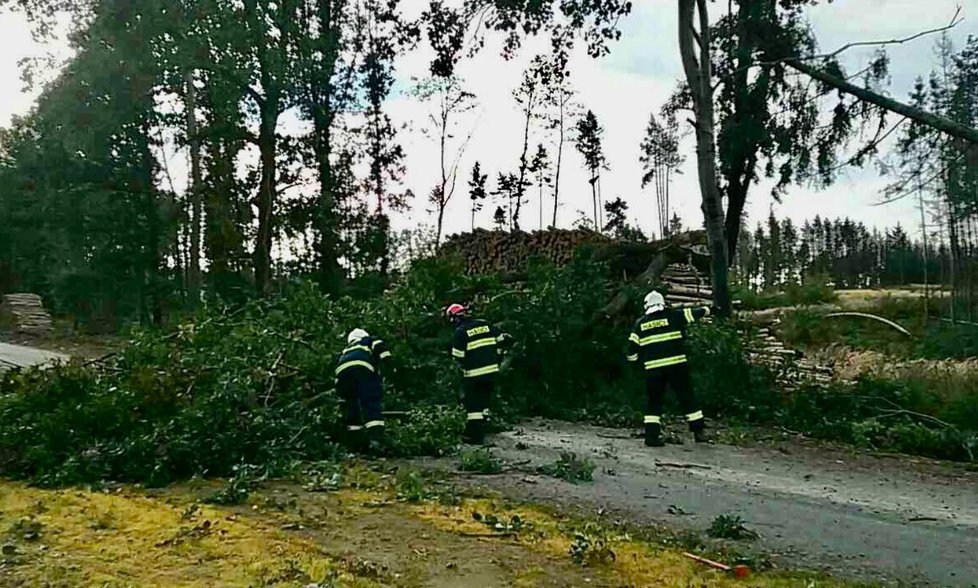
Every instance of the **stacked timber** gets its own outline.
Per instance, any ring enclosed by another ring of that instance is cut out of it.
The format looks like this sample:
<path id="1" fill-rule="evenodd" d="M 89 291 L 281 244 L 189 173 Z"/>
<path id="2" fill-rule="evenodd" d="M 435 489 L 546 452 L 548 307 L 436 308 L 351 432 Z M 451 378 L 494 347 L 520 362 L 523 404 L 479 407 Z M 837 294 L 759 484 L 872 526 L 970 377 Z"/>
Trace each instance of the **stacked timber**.
<path id="1" fill-rule="evenodd" d="M 668 304 L 673 307 L 683 307 L 706 306 L 712 304 L 713 292 L 709 284 L 708 277 L 690 264 L 670 264 L 663 272 L 661 276 L 661 283 L 665 287 L 664 295 Z"/>
<path id="2" fill-rule="evenodd" d="M 2 310 L 13 317 L 16 331 L 22 333 L 33 335 L 46 335 L 52 333 L 52 319 L 44 307 L 41 299 L 38 295 L 29 293 L 5 294 L 2 299 Z"/>
<path id="3" fill-rule="evenodd" d="M 745 347 L 750 363 L 770 368 L 782 386 L 787 390 L 793 390 L 805 384 L 828 384 L 834 381 L 834 370 L 830 367 L 819 365 L 804 356 L 803 352 L 786 347 L 775 335 L 771 327 L 764 325 L 745 339 Z"/>
<path id="4" fill-rule="evenodd" d="M 503 273 L 508 274 L 524 272 L 531 257 L 540 257 L 558 265 L 565 265 L 573 259 L 576 250 L 584 245 L 601 245 L 610 243 L 611 239 L 599 233 L 584 229 L 570 230 L 554 229 L 529 233 L 519 231 L 507 232 L 478 229 L 473 232 L 450 236 L 440 249 L 439 255 L 459 258 L 467 274 Z"/>

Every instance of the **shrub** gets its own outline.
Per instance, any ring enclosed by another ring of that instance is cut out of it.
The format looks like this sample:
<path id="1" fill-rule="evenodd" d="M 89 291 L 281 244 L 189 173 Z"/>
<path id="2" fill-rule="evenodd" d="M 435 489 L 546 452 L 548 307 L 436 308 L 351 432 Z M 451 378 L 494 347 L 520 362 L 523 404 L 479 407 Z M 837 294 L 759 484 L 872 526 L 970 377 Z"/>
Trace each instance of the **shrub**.
<path id="1" fill-rule="evenodd" d="M 759 537 L 758 533 L 746 527 L 743 521 L 739 515 L 734 515 L 720 514 L 712 522 L 707 532 L 710 537 L 721 539 L 744 540 L 753 540 Z"/>
<path id="2" fill-rule="evenodd" d="M 576 532 L 568 554 L 574 562 L 585 567 L 592 567 L 610 564 L 616 560 L 616 554 L 611 547 L 612 540 L 610 539 L 606 530 L 592 523 L 587 523 L 582 530 Z"/>
<path id="3" fill-rule="evenodd" d="M 562 452 L 558 460 L 552 464 L 545 465 L 538 468 L 541 473 L 573 483 L 584 482 L 589 482 L 593 480 L 593 473 L 596 466 L 586 458 L 582 458 L 571 452 Z"/>
<path id="4" fill-rule="evenodd" d="M 494 474 L 502 471 L 502 465 L 500 461 L 487 450 L 481 449 L 473 449 L 475 450 L 464 451 L 461 455 L 459 470 L 465 472 L 472 472 L 482 474 Z"/>

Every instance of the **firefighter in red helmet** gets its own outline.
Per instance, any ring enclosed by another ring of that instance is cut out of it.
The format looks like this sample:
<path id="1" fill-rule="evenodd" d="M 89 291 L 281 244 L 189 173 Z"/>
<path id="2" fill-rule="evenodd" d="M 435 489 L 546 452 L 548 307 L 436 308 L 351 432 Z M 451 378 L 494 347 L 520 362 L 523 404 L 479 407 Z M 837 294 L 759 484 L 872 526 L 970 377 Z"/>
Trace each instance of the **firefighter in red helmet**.
<path id="1" fill-rule="evenodd" d="M 466 308 L 460 304 L 450 304 L 444 312 L 454 328 L 452 347 L 452 354 L 462 371 L 463 381 L 463 403 L 466 410 L 466 423 L 462 441 L 469 444 L 484 445 L 487 426 L 488 410 L 500 368 L 501 345 L 508 341 L 509 337 L 487 321 L 470 316 Z"/>

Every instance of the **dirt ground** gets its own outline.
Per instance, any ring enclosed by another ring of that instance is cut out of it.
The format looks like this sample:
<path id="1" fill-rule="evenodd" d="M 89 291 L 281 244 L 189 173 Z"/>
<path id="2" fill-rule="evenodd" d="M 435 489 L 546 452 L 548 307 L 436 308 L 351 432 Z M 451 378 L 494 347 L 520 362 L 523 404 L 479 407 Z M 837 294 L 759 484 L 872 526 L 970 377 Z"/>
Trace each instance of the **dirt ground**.
<path id="1" fill-rule="evenodd" d="M 392 476 L 365 470 L 348 473 L 342 489 L 316 493 L 290 481 L 266 482 L 241 506 L 204 505 L 201 500 L 220 486 L 215 482 L 195 483 L 154 491 L 126 487 L 97 491 L 36 489 L 9 482 L 0 484 L 0 586 L 52 586 L 298 586 L 309 588 L 332 586 L 421 586 L 444 587 L 560 586 L 643 587 L 785 586 L 828 587 L 848 585 L 831 579 L 807 575 L 755 572 L 747 582 L 688 560 L 678 549 L 639 539 L 614 526 L 601 527 L 545 509 L 495 498 L 463 497 L 445 484 L 428 482 L 405 494 L 404 485 Z M 575 543 L 587 566 L 569 556 Z"/>
<path id="2" fill-rule="evenodd" d="M 703 532 L 719 514 L 737 514 L 762 536 L 755 547 L 769 553 L 777 565 L 823 570 L 834 574 L 883 583 L 904 582 L 913 585 L 978 586 L 978 474 L 962 466 L 905 457 L 875 457 L 787 442 L 773 447 L 702 446 L 690 443 L 651 450 L 623 431 L 539 420 L 497 436 L 495 452 L 506 462 L 524 464 L 499 476 L 486 476 L 479 481 L 515 498 L 616 513 L 636 523 L 663 523 Z M 593 483 L 575 485 L 533 474 L 536 466 L 556 460 L 561 451 L 588 457 L 596 466 Z M 439 467 L 438 461 L 428 461 L 428 467 Z"/>

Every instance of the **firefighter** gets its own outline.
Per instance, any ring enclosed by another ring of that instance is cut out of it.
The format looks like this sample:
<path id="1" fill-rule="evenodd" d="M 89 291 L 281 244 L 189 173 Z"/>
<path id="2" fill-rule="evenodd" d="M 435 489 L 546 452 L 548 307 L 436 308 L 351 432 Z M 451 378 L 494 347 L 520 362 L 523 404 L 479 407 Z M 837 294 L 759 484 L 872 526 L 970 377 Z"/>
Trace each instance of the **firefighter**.
<path id="1" fill-rule="evenodd" d="M 452 354 L 463 373 L 463 404 L 467 413 L 463 441 L 468 444 L 481 445 L 485 443 L 489 404 L 496 385 L 497 374 L 500 370 L 500 345 L 508 341 L 508 336 L 486 321 L 471 317 L 462 304 L 451 304 L 445 311 L 454 328 Z"/>
<path id="2" fill-rule="evenodd" d="M 343 351 L 336 368 L 336 386 L 342 401 L 349 448 L 356 450 L 365 449 L 370 452 L 376 453 L 381 449 L 385 423 L 382 414 L 383 384 L 381 374 L 381 364 L 392 355 L 385 344 L 381 339 L 371 337 L 365 330 L 358 328 L 348 333 L 347 346 Z"/>
<path id="3" fill-rule="evenodd" d="M 663 396 L 668 385 L 677 396 L 689 426 L 697 442 L 710 442 L 706 432 L 703 412 L 697 404 L 692 389 L 684 342 L 688 325 L 711 314 L 711 307 L 676 309 L 666 309 L 664 297 L 658 292 L 653 290 L 647 294 L 644 301 L 645 313 L 633 326 L 629 339 L 627 360 L 631 362 L 641 362 L 645 372 L 647 399 L 647 410 L 644 417 L 645 445 L 652 447 L 663 446 L 662 430 Z"/>

